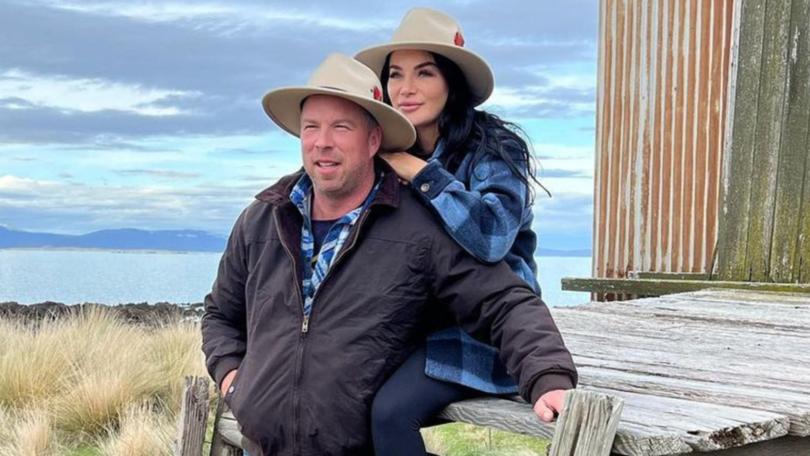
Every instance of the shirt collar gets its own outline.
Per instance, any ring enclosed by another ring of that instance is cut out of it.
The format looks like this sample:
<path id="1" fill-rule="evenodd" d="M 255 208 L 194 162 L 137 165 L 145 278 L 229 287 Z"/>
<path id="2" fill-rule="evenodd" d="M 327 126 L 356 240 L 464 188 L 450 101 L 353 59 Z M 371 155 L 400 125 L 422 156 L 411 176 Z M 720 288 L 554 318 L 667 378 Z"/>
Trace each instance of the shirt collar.
<path id="1" fill-rule="evenodd" d="M 293 187 L 289 196 L 290 200 L 297 208 L 302 215 L 307 225 L 311 223 L 312 180 L 305 172 L 299 179 Z M 379 172 L 375 178 L 374 185 L 361 206 L 351 211 L 339 219 L 340 221 L 346 216 L 367 207 L 378 191 L 383 180 L 383 173 Z"/>
<path id="2" fill-rule="evenodd" d="M 440 139 L 436 144 L 435 148 L 432 155 L 431 154 L 431 158 L 436 159 L 438 159 L 444 154 L 445 150 L 445 144 L 444 139 Z"/>

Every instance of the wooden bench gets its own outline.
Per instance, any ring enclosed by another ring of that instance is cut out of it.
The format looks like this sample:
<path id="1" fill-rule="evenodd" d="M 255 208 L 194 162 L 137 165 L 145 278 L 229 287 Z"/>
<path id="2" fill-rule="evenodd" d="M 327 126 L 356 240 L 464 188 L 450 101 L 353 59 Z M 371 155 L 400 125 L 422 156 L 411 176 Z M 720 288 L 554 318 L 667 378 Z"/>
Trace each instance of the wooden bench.
<path id="1" fill-rule="evenodd" d="M 595 392 L 582 390 L 573 392 L 567 395 L 564 409 L 554 424 L 543 423 L 538 419 L 529 405 L 516 396 L 513 400 L 494 398 L 472 399 L 451 404 L 439 415 L 440 419 L 493 427 L 502 430 L 551 439 L 550 456 L 608 456 L 611 452 L 623 405 L 623 400 Z M 184 405 L 179 422 L 175 453 L 179 456 L 200 456 L 202 449 L 202 435 L 205 429 L 205 420 L 199 418 L 208 411 L 207 395 L 208 379 L 197 378 L 193 380 L 189 377 L 184 395 Z M 241 456 L 242 437 L 233 414 L 225 410 L 224 403 L 218 395 L 218 403 L 214 419 L 214 433 L 212 437 L 210 456 Z M 205 400 L 200 392 L 205 388 Z"/>
<path id="2" fill-rule="evenodd" d="M 605 413 L 591 415 L 576 413 L 574 431 L 565 431 L 566 411 L 554 426 L 539 422 L 528 404 L 516 399 L 485 398 L 453 403 L 440 414 L 440 418 L 560 441 L 598 430 L 612 436 L 611 454 L 638 456 L 701 454 L 717 456 L 810 456 L 810 294 L 722 290 L 708 290 L 628 301 L 589 304 L 567 308 L 552 308 L 552 313 L 580 372 L 580 386 L 575 394 L 586 396 L 592 392 L 606 401 Z M 238 455 L 239 438 L 233 417 L 221 410 L 216 416 L 216 430 L 211 455 Z M 200 423 L 196 413 L 187 422 Z M 611 418 L 621 410 L 619 420 Z"/>

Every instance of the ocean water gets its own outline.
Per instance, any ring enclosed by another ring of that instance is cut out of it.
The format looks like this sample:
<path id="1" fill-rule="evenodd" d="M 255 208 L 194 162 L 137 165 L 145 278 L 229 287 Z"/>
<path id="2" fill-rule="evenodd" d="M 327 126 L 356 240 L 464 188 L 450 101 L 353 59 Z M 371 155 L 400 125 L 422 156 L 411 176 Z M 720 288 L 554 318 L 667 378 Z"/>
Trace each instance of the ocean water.
<path id="1" fill-rule="evenodd" d="M 200 302 L 209 291 L 215 277 L 220 254 L 203 252 L 161 252 L 86 250 L 0 249 L 0 302 L 15 301 L 24 304 L 52 301 L 70 304 L 88 302 L 111 304 L 142 302 L 154 303 L 163 301 L 181 304 Z M 536 257 L 544 300 L 551 306 L 580 304 L 589 301 L 589 293 L 569 292 L 560 290 L 560 278 L 565 277 L 590 277 L 591 258 L 587 257 Z"/>

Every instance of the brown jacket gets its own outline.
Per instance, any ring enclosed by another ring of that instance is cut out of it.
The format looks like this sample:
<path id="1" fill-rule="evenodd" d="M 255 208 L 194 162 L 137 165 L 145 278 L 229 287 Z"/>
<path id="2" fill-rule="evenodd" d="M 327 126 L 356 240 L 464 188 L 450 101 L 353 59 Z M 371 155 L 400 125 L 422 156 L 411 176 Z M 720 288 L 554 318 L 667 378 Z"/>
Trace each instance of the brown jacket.
<path id="1" fill-rule="evenodd" d="M 450 238 L 428 210 L 397 179 L 393 172 L 387 172 L 377 197 L 357 222 L 316 294 L 308 324 L 304 325 L 302 308 L 300 235 L 302 218 L 288 196 L 302 172 L 284 178 L 261 194 L 238 218 L 222 258 L 212 292 L 206 297 L 202 331 L 208 370 L 218 385 L 229 370 L 240 369 L 226 398 L 241 426 L 244 435 L 259 445 L 265 455 L 372 455 L 369 434 L 370 404 L 378 388 L 428 333 L 451 318 L 474 336 L 499 347 L 502 360 L 518 382 L 523 398 L 532 401 L 548 390 L 574 387 L 577 377 L 573 362 L 545 305 L 503 262 L 492 265 L 478 263 Z"/>

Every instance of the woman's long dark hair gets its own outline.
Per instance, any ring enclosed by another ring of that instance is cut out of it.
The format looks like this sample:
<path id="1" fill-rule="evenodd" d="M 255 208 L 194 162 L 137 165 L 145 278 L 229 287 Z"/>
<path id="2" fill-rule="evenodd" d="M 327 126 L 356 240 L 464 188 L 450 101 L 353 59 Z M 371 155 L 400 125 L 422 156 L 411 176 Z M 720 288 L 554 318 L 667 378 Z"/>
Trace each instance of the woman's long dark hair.
<path id="1" fill-rule="evenodd" d="M 492 154 L 505 162 L 516 178 L 525 184 L 528 190 L 529 205 L 533 199 L 534 193 L 529 181 L 533 181 L 545 189 L 535 176 L 535 166 L 528 144 L 524 139 L 527 135 L 518 125 L 503 120 L 496 115 L 474 109 L 474 100 L 466 78 L 457 65 L 440 54 L 430 53 L 434 58 L 437 66 L 448 86 L 448 96 L 446 104 L 439 117 L 439 140 L 444 140 L 444 153 L 442 163 L 449 172 L 455 173 L 466 155 L 472 154 L 472 167 L 487 154 Z M 389 75 L 390 53 L 382 70 L 381 79 L 385 102 L 391 104 L 387 86 Z M 417 142 L 409 152 L 419 156 L 425 155 Z"/>

